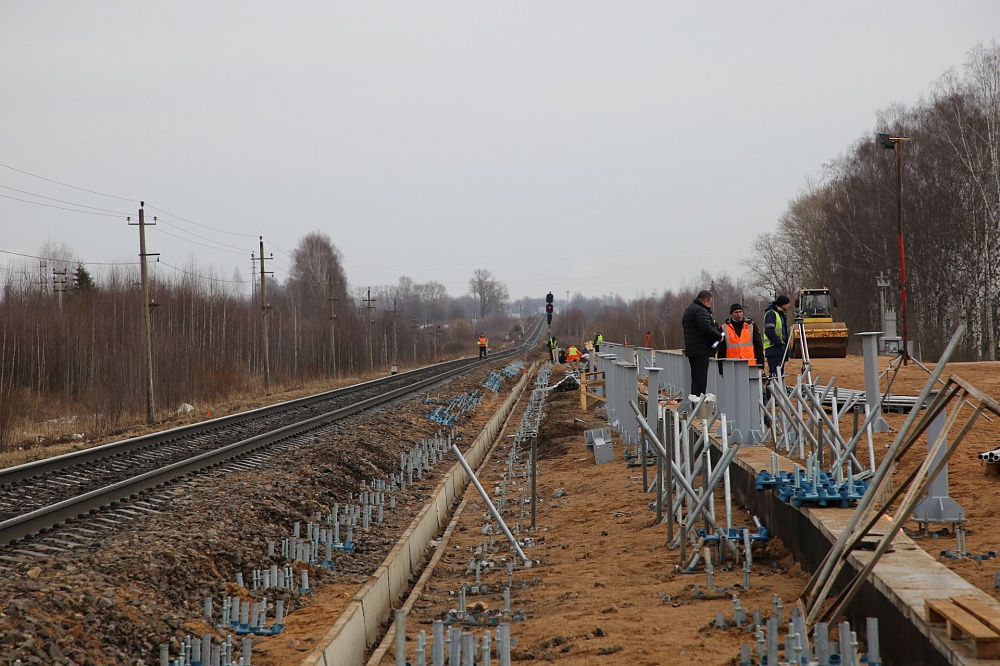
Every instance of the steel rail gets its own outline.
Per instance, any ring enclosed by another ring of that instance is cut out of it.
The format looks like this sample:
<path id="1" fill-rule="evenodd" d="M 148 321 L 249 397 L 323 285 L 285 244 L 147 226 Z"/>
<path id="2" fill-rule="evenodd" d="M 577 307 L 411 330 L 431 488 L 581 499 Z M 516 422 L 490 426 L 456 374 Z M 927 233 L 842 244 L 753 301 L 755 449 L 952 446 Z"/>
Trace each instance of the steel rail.
<path id="1" fill-rule="evenodd" d="M 454 360 L 360 383 L 309 396 L 223 417 L 81 450 L 12 467 L 0 469 L 0 487 L 6 486 L 82 464 L 108 459 L 118 455 L 156 446 L 179 439 L 186 439 L 220 430 L 249 419 L 273 415 L 340 397 L 346 397 L 353 393 L 388 383 L 394 383 L 412 376 L 425 373 L 430 369 L 472 369 L 499 358 L 506 358 L 523 352 L 533 344 L 541 328 L 539 324 L 525 343 L 517 347 L 497 353 L 486 360 L 469 358 Z M 446 370 L 443 374 L 434 375 L 440 379 L 446 378 L 454 374 Z"/>
<path id="2" fill-rule="evenodd" d="M 36 533 L 45 531 L 67 521 L 105 508 L 176 480 L 187 475 L 213 467 L 266 446 L 291 439 L 362 411 L 373 408 L 496 360 L 515 356 L 527 350 L 536 341 L 541 323 L 523 345 L 496 354 L 485 361 L 478 359 L 464 359 L 437 364 L 442 372 L 333 411 L 323 414 L 195 456 L 21 515 L 0 523 L 0 545 L 8 545 Z M 263 411 L 303 402 L 317 396 L 310 397 L 215 420 L 212 427 L 187 427 L 94 448 L 102 450 L 103 455 L 76 455 L 92 453 L 92 449 L 62 456 L 41 463 L 60 461 L 50 468 L 41 464 L 18 466 L 32 469 L 34 473 L 21 478 L 37 477 L 45 469 L 52 471 L 91 461 L 98 461 L 135 448 L 143 448 L 180 437 L 199 434 L 220 428 L 220 422 L 231 423 L 257 415 Z M 383 383 L 388 379 L 400 379 L 420 371 L 406 373 L 347 387 L 319 395 L 340 394 Z M 169 437 L 162 437 L 168 433 L 174 433 Z"/>

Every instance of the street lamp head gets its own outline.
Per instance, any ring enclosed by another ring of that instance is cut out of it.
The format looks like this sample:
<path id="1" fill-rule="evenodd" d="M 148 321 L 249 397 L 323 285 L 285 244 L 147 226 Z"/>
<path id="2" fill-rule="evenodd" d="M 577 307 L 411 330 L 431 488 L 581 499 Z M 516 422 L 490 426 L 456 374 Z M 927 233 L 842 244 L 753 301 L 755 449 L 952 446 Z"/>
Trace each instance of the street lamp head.
<path id="1" fill-rule="evenodd" d="M 885 133 L 878 133 L 877 135 L 879 143 L 886 149 L 895 149 L 896 145 L 896 140 L 890 137 L 890 135 Z"/>

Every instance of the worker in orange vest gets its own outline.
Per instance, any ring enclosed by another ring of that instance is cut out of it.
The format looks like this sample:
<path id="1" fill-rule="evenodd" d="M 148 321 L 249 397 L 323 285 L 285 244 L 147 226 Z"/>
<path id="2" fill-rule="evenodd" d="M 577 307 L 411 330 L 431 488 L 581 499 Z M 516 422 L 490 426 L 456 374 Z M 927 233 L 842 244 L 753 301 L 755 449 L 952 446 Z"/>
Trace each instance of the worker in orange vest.
<path id="1" fill-rule="evenodd" d="M 737 302 L 730 306 L 730 316 L 726 321 L 723 327 L 725 336 L 719 345 L 717 354 L 718 358 L 731 358 L 747 360 L 751 366 L 757 365 L 763 369 L 764 361 L 763 339 L 759 330 L 751 319 L 744 316 L 743 306 Z M 719 370 L 722 375 L 722 364 L 719 364 Z"/>
<path id="2" fill-rule="evenodd" d="M 481 334 L 478 340 L 479 354 L 479 358 L 486 358 L 487 354 L 487 349 L 488 343 L 487 338 L 485 334 Z"/>
<path id="3" fill-rule="evenodd" d="M 573 362 L 581 359 L 581 353 L 576 345 L 572 345 L 567 349 L 566 360 L 569 362 Z"/>

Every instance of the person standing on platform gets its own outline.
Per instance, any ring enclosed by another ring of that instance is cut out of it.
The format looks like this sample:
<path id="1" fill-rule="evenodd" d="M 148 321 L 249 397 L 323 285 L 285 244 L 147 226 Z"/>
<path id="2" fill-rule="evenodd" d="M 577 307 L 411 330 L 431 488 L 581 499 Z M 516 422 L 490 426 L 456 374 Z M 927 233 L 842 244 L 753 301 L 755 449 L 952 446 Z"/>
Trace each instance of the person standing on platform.
<path id="1" fill-rule="evenodd" d="M 711 309 L 713 298 L 711 292 L 702 289 L 696 298 L 685 310 L 682 317 L 685 347 L 684 352 L 688 358 L 691 370 L 691 394 L 697 396 L 704 394 L 707 388 L 707 377 L 710 358 L 715 354 L 718 346 L 723 338 L 722 330 L 715 320 Z"/>
<path id="2" fill-rule="evenodd" d="M 757 365 L 763 369 L 765 357 L 762 337 L 758 328 L 750 318 L 744 316 L 743 305 L 735 303 L 730 306 L 730 316 L 726 321 L 723 327 L 725 336 L 718 346 L 717 358 L 731 358 L 747 360 L 751 366 Z M 722 374 L 722 363 L 718 370 Z"/>
<path id="3" fill-rule="evenodd" d="M 763 348 L 767 361 L 770 376 L 776 376 L 784 361 L 789 335 L 787 319 L 787 313 L 790 308 L 790 300 L 787 295 L 781 294 L 769 305 L 765 311 L 763 322 L 764 334 Z"/>

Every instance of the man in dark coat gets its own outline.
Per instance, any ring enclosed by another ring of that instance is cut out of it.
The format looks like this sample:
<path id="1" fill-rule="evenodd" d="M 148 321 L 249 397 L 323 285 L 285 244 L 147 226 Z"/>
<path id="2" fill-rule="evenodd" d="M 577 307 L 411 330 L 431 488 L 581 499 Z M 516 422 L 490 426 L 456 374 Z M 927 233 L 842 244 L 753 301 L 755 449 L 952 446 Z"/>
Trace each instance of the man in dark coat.
<path id="1" fill-rule="evenodd" d="M 789 329 L 787 319 L 787 313 L 790 308 L 790 300 L 787 295 L 781 294 L 767 307 L 763 318 L 764 332 L 764 351 L 769 368 L 770 376 L 776 376 L 783 363 L 789 338 Z"/>
<path id="2" fill-rule="evenodd" d="M 717 348 L 723 337 L 722 330 L 713 317 L 711 308 L 713 297 L 709 291 L 702 290 L 695 299 L 685 310 L 682 317 L 682 323 L 684 334 L 685 354 L 688 358 L 691 369 L 691 395 L 703 395 L 706 391 L 709 360 L 716 352 Z"/>

